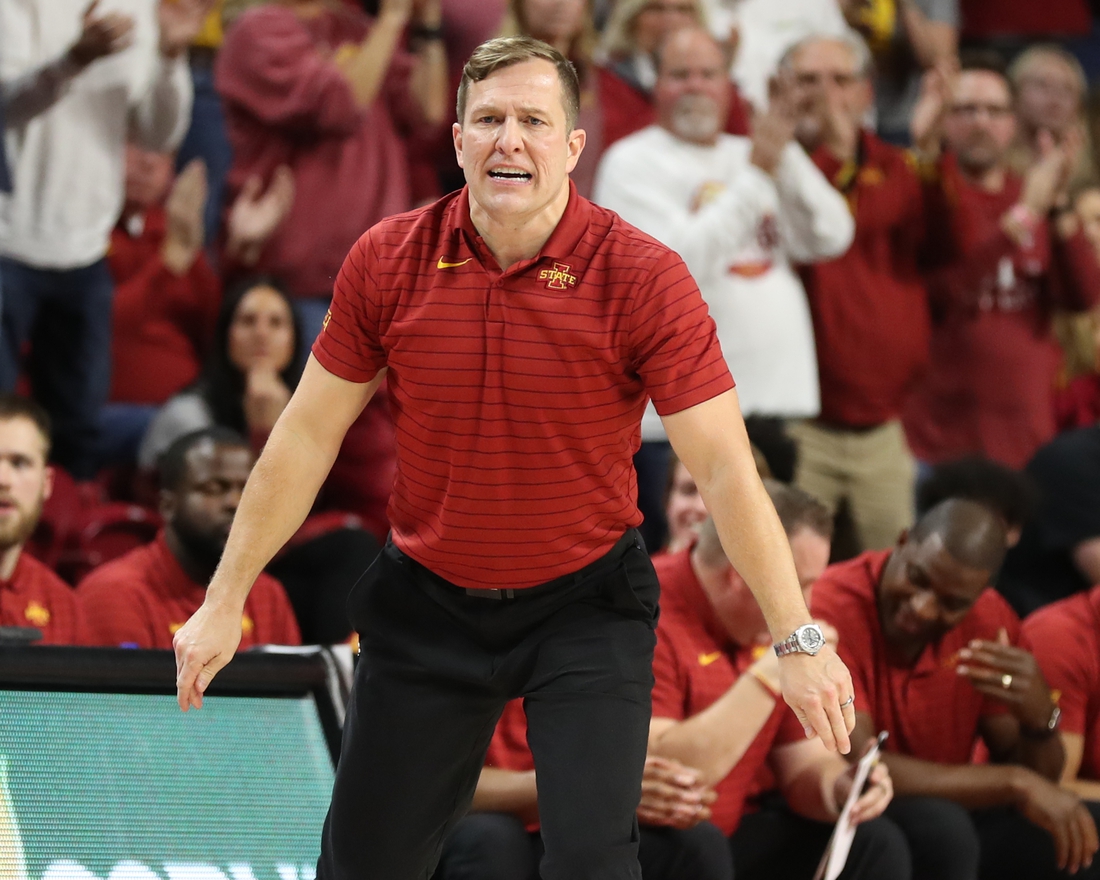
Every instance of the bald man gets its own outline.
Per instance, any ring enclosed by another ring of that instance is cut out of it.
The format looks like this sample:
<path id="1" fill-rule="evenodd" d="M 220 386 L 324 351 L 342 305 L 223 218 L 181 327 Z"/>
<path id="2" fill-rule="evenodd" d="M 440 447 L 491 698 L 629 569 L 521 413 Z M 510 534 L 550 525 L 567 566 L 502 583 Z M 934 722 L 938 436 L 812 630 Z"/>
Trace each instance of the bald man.
<path id="1" fill-rule="evenodd" d="M 1087 866 L 1098 846 L 1094 820 L 1077 796 L 1056 786 L 1065 756 L 1057 732 L 1059 714 L 1050 690 L 1031 654 L 1015 646 L 1020 622 L 1006 602 L 987 585 L 1005 555 L 1005 525 L 996 513 L 977 502 L 954 499 L 935 505 L 891 550 L 868 553 L 828 569 L 813 589 L 813 613 L 839 630 L 839 651 L 853 673 L 856 715 L 855 742 L 861 742 L 879 730 L 889 731 L 886 759 L 898 796 L 887 812 L 908 836 L 914 862 L 914 880 L 973 880 L 978 876 L 1036 880 Z M 979 742 L 989 754 L 988 763 L 971 763 Z"/>

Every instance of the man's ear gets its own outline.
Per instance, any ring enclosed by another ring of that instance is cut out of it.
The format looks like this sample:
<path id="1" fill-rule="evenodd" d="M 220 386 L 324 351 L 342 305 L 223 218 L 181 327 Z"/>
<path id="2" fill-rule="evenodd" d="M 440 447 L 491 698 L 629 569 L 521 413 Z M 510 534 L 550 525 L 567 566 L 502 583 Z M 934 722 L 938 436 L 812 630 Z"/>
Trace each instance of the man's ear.
<path id="1" fill-rule="evenodd" d="M 175 492 L 165 489 L 161 489 L 158 498 L 158 509 L 162 519 L 166 522 L 171 521 L 177 508 L 177 496 Z"/>
<path id="2" fill-rule="evenodd" d="M 456 122 L 452 126 L 452 134 L 453 142 L 456 154 L 456 159 L 460 168 L 464 168 L 462 153 L 462 141 L 463 133 L 461 124 Z"/>
<path id="3" fill-rule="evenodd" d="M 54 488 L 55 470 L 52 466 L 46 466 L 44 470 L 42 496 L 43 500 L 48 500 L 51 496 Z"/>
<path id="4" fill-rule="evenodd" d="M 586 132 L 582 129 L 574 129 L 571 133 L 567 145 L 568 155 L 566 169 L 567 173 L 573 171 L 585 146 L 587 137 Z"/>

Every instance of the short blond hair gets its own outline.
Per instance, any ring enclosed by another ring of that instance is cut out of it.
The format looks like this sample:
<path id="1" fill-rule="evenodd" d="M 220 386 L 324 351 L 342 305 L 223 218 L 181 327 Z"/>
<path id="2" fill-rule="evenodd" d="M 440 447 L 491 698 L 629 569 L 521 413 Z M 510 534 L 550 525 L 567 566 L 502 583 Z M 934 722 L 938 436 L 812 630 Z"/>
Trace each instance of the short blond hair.
<path id="1" fill-rule="evenodd" d="M 463 124 L 470 84 L 483 81 L 496 71 L 531 60 L 541 59 L 551 62 L 557 71 L 568 128 L 570 132 L 575 126 L 580 108 L 580 85 L 576 70 L 571 62 L 556 49 L 544 42 L 525 35 L 492 38 L 478 46 L 465 64 L 458 90 L 456 107 L 457 119 Z"/>

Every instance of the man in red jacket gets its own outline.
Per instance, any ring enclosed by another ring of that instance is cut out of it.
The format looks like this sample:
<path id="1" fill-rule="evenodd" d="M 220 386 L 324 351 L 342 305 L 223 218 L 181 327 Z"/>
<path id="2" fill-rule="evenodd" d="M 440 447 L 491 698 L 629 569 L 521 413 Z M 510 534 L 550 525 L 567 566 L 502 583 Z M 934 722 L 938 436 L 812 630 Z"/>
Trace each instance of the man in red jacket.
<path id="1" fill-rule="evenodd" d="M 902 151 L 877 138 L 861 124 L 873 101 L 868 50 L 859 38 L 810 37 L 790 49 L 781 65 L 791 73 L 797 89 L 799 118 L 796 135 L 821 170 L 846 197 L 855 219 L 855 237 L 851 248 L 839 258 L 806 266 L 802 273 L 812 313 L 821 389 L 821 412 L 817 418 L 791 427 L 800 447 L 796 483 L 834 508 L 846 500 L 863 549 L 881 549 L 891 546 L 900 532 L 911 524 L 915 468 L 900 421 L 903 400 L 927 361 L 929 328 L 925 287 L 915 259 L 923 234 L 923 203 L 919 179 Z"/>
<path id="2" fill-rule="evenodd" d="M 960 75 L 940 89 L 927 88 L 914 116 L 914 139 L 924 157 L 937 154 L 942 143 L 947 151 L 930 164 L 927 190 L 928 284 L 934 322 L 929 369 L 907 404 L 903 422 L 916 457 L 931 464 L 976 453 L 1020 469 L 1055 432 L 1053 395 L 1060 357 L 1051 331 L 1050 314 L 1055 307 L 1084 311 L 1094 303 L 1100 290 L 1100 267 L 1071 212 L 1054 217 L 1055 206 L 1061 205 L 1081 140 L 1068 134 L 1060 143 L 1043 136 L 1041 154 L 1021 180 L 1008 167 L 1008 152 L 1016 131 L 1011 87 L 993 59 L 982 56 L 965 61 Z"/>

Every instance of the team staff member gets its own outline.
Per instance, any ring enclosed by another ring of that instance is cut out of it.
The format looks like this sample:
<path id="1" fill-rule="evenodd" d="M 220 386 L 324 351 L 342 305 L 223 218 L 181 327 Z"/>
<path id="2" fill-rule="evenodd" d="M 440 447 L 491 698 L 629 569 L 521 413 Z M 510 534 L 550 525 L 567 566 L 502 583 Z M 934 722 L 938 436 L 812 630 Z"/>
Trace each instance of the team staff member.
<path id="1" fill-rule="evenodd" d="M 1089 862 L 1097 847 L 1095 824 L 1076 796 L 1055 785 L 1064 760 L 1051 693 L 1032 655 L 1015 646 L 1020 623 L 1005 601 L 987 585 L 1005 553 L 1005 524 L 1000 515 L 977 501 L 947 500 L 929 510 L 892 550 L 872 552 L 829 568 L 814 587 L 812 606 L 815 614 L 839 630 L 839 651 L 852 667 L 857 708 L 856 736 L 868 737 L 878 730 L 889 731 L 886 758 L 898 797 L 886 813 L 906 832 L 912 850 L 915 880 L 972 880 L 976 877 L 1029 880 L 1062 875 L 1054 865 L 1074 871 Z M 971 763 L 979 737 L 988 749 L 991 763 Z"/>
<path id="2" fill-rule="evenodd" d="M 185 434 L 164 452 L 160 465 L 160 509 L 166 525 L 155 540 L 93 570 L 77 587 L 85 605 L 92 644 L 114 647 L 169 649 L 173 635 L 204 601 L 206 587 L 224 550 L 226 539 L 255 457 L 247 441 L 232 430 L 217 426 Z M 280 581 L 261 572 L 251 590 L 243 611 L 241 649 L 267 644 L 299 645 L 302 641 L 293 609 Z"/>
<path id="3" fill-rule="evenodd" d="M 1034 655 L 1052 689 L 1057 692 L 1060 717 L 1059 733 L 1065 753 L 1065 763 L 1062 773 L 1061 784 L 1081 797 L 1095 819 L 1100 818 L 1100 585 L 1088 590 L 1034 611 L 1022 624 L 1022 641 Z"/>
<path id="4" fill-rule="evenodd" d="M 809 880 L 813 875 L 851 785 L 852 768 L 816 740 L 807 741 L 793 715 L 779 698 L 778 676 L 782 659 L 777 657 L 751 592 L 724 552 L 712 520 L 706 520 L 693 548 L 654 560 L 664 600 L 654 661 L 653 716 L 650 727 L 649 756 L 675 760 L 698 770 L 698 786 L 714 787 L 717 797 L 707 808 L 711 821 L 727 838 L 736 880 L 765 880 L 774 876 L 776 863 L 783 861 L 783 878 Z M 890 821 L 878 818 L 893 796 L 887 768 L 878 767 L 851 817 L 859 826 L 842 880 L 910 880 L 910 855 L 903 836 Z M 788 536 L 800 583 L 807 596 L 828 562 L 833 519 L 816 499 L 794 488 L 778 483 L 768 489 Z M 642 828 L 643 852 L 655 829 L 648 824 Z M 677 814 L 665 819 L 647 818 L 656 825 L 675 824 Z"/>
<path id="5" fill-rule="evenodd" d="M 44 409 L 32 400 L 6 393 L 0 395 L 0 626 L 31 627 L 43 632 L 42 644 L 85 644 L 86 633 L 80 604 L 72 589 L 47 567 L 24 551 L 24 546 L 40 520 L 44 503 L 52 493 L 53 469 L 47 466 L 51 442 L 50 420 Z"/>
<path id="6" fill-rule="evenodd" d="M 575 194 L 567 177 L 584 146 L 585 132 L 573 128 L 580 97 L 574 69 L 556 50 L 528 37 L 488 41 L 468 61 L 460 91 L 453 140 L 469 186 L 432 206 L 382 222 L 359 239 L 336 282 L 332 311 L 296 392 L 274 429 L 246 490 L 224 555 L 202 608 L 176 636 L 180 708 L 201 707 L 203 691 L 237 646 L 244 597 L 260 569 L 301 523 L 350 425 L 388 372 L 397 437 L 397 474 L 389 510 L 393 538 L 348 601 L 363 653 L 317 871 L 321 880 L 424 877 L 436 862 L 443 836 L 469 803 L 495 722 L 508 699 L 526 695 L 530 742 L 542 785 L 543 878 L 637 878 L 635 811 L 645 755 L 658 583 L 634 528 L 639 523 L 631 463 L 647 393 L 655 399 L 673 445 L 695 478 L 739 569 L 757 591 L 773 638 L 816 649 L 821 640 L 801 597 L 785 537 L 758 478 L 729 376 L 699 292 L 677 255 Z M 833 651 L 824 645 L 816 655 L 797 653 L 782 662 L 785 692 L 805 726 L 834 748 L 848 749 L 850 679 Z"/>

